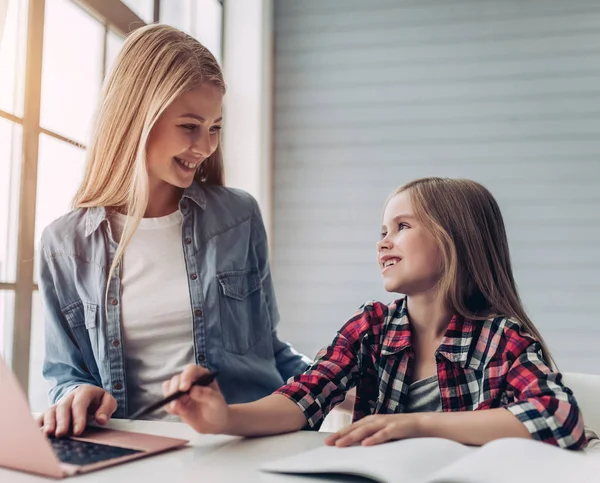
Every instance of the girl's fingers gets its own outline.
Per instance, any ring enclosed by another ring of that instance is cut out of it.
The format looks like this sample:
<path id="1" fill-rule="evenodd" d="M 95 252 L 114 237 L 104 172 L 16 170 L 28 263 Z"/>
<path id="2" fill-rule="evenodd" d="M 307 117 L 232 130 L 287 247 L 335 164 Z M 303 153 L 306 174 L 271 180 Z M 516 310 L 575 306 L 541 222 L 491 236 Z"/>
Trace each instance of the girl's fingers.
<path id="1" fill-rule="evenodd" d="M 348 426 L 342 429 L 326 438 L 325 443 L 328 444 L 334 444 L 338 440 L 346 436 L 365 424 L 366 417 L 363 419 Z"/>
<path id="2" fill-rule="evenodd" d="M 175 375 L 177 376 L 172 377 L 170 381 L 169 386 L 168 395 L 172 394 L 178 391 L 179 389 L 181 376 L 179 375 Z"/>
<path id="3" fill-rule="evenodd" d="M 380 427 L 372 425 L 365 425 L 356 428 L 353 432 L 341 438 L 336 441 L 335 445 L 339 447 L 348 446 L 358 443 L 367 438 L 378 431 Z"/>
<path id="4" fill-rule="evenodd" d="M 362 446 L 370 446 L 380 444 L 394 439 L 391 434 L 390 427 L 385 427 L 368 437 L 362 440 Z"/>
<path id="5" fill-rule="evenodd" d="M 215 390 L 210 387 L 195 386 L 190 390 L 189 396 L 192 400 L 196 402 L 203 403 L 208 402 L 212 397 L 216 395 Z"/>
<path id="6" fill-rule="evenodd" d="M 192 383 L 198 379 L 202 375 L 209 372 L 209 371 L 201 366 L 191 365 L 186 366 L 181 374 L 179 389 L 177 390 L 186 391 L 191 387 Z"/>

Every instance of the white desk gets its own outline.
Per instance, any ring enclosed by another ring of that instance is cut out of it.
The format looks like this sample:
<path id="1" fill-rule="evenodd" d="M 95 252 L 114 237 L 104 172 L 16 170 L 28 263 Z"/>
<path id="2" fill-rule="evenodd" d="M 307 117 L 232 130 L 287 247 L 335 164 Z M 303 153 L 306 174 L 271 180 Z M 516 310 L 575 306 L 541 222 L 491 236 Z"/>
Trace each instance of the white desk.
<path id="1" fill-rule="evenodd" d="M 328 433 L 305 431 L 267 438 L 245 439 L 227 436 L 200 435 L 184 424 L 143 421 L 132 422 L 115 420 L 108 423 L 110 428 L 181 438 L 190 440 L 189 445 L 184 448 L 138 460 L 65 480 L 77 483 L 186 483 L 306 483 L 323 482 L 323 480 L 309 477 L 263 473 L 256 470 L 262 463 L 275 459 L 289 456 L 321 446 Z M 0 468 L 0 483 L 38 483 L 56 481 L 33 475 Z M 600 444 L 595 444 L 586 451 L 598 459 L 600 472 Z M 362 479 L 345 477 L 341 480 L 332 478 L 328 481 L 366 481 Z"/>
<path id="2" fill-rule="evenodd" d="M 181 449 L 172 451 L 90 473 L 66 479 L 78 483 L 183 483 L 187 482 L 202 483 L 272 483 L 281 482 L 291 483 L 321 481 L 303 477 L 262 473 L 257 470 L 259 465 L 270 460 L 291 455 L 321 446 L 328 433 L 305 431 L 267 438 L 245 439 L 227 436 L 200 435 L 182 423 L 173 423 L 142 421 L 131 422 L 114 420 L 107 426 L 112 428 L 181 438 L 190 440 L 189 445 Z M 0 483 L 41 483 L 55 480 L 0 468 Z"/>

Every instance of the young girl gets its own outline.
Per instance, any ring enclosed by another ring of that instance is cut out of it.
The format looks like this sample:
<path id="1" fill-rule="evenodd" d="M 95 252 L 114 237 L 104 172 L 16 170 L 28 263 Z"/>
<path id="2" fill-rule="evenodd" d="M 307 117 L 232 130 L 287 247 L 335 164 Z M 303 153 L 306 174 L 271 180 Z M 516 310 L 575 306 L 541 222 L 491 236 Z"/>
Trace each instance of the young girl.
<path id="1" fill-rule="evenodd" d="M 390 305 L 369 301 L 343 326 L 329 347 L 321 351 L 311 367 L 269 396 L 252 403 L 228 406 L 216 382 L 209 387 L 193 387 L 190 393 L 167 407 L 200 432 L 253 436 L 274 434 L 319 427 L 327 413 L 344 399 L 345 392 L 356 385 L 357 389 L 353 424 L 326 439 L 327 444 L 341 446 L 357 444 L 372 445 L 396 439 L 425 436 L 446 438 L 476 446 L 501 437 L 532 438 L 565 448 L 580 448 L 585 442 L 583 420 L 571 390 L 561 383 L 561 374 L 554 370 L 547 346 L 522 307 L 513 278 L 506 234 L 500 210 L 492 195 L 481 185 L 470 180 L 427 178 L 411 182 L 394 192 L 386 204 L 381 237 L 376 249 L 386 291 L 406 294 Z M 190 388 L 190 383 L 206 370 L 191 366 L 163 385 L 165 394 Z"/>
<path id="2" fill-rule="evenodd" d="M 191 37 L 168 26 L 153 25 L 138 29 L 127 38 L 105 85 L 90 146 L 84 180 L 74 200 L 75 210 L 52 223 L 42 234 L 40 292 L 44 301 L 46 346 L 44 374 L 51 384 L 50 399 L 55 404 L 39 419 L 47 434 L 82 433 L 89 412 L 102 424 L 113 414 L 121 418 L 162 397 L 161 382 L 182 371 L 186 365 L 195 363 L 220 372 L 219 380 L 225 398 L 229 403 L 253 401 L 273 392 L 290 377 L 304 371 L 310 362 L 277 338 L 278 315 L 268 261 L 266 233 L 256 201 L 248 193 L 223 187 L 223 162 L 219 143 L 225 87 L 221 71 L 212 53 Z M 153 417 L 173 417 L 161 412 Z"/>

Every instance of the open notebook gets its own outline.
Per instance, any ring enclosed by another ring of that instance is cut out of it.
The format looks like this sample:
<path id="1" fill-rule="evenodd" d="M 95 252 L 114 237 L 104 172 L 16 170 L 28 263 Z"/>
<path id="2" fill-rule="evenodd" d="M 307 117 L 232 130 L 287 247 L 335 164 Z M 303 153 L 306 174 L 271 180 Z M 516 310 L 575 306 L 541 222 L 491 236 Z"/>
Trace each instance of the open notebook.
<path id="1" fill-rule="evenodd" d="M 328 475 L 357 475 L 379 483 L 496 483 L 571 482 L 575 483 L 600 482 L 600 455 L 564 450 L 537 441 L 514 438 L 496 440 L 481 447 L 469 447 L 453 441 L 439 438 L 420 438 L 403 440 L 369 447 L 356 446 L 343 448 L 324 446 L 317 449 L 268 463 L 261 467 L 262 471 L 278 473 L 320 475 L 326 480 Z"/>

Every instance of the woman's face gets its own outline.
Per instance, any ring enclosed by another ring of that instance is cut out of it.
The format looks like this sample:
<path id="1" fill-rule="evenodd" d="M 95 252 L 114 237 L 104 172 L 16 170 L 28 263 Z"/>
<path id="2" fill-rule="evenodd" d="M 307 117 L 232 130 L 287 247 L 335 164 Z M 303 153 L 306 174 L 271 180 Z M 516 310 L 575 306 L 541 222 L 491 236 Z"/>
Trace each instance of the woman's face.
<path id="1" fill-rule="evenodd" d="M 217 149 L 222 120 L 222 107 L 223 93 L 218 87 L 208 84 L 183 94 L 166 109 L 153 128 L 149 137 L 147 148 L 147 159 L 148 173 L 151 186 L 161 182 L 180 188 L 187 188 L 192 184 L 196 171 L 205 160 Z"/>
<path id="2" fill-rule="evenodd" d="M 438 245 L 430 233 L 415 217 L 408 192 L 404 191 L 393 197 L 386 206 L 384 213 L 381 238 L 377 245 L 378 261 L 383 277 L 384 287 L 386 291 L 410 295 L 428 292 L 436 286 L 442 275 L 441 254 Z"/>

